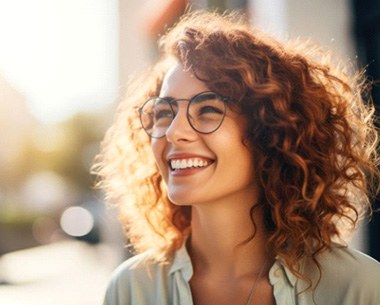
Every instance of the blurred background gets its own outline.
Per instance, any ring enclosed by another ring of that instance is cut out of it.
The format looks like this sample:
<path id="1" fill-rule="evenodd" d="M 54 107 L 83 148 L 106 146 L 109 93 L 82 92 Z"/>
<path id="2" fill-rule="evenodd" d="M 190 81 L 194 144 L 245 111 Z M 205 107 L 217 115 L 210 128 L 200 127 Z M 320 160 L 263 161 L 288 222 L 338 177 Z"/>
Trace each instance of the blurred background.
<path id="1" fill-rule="evenodd" d="M 253 24 L 281 39 L 301 37 L 310 39 L 333 50 L 337 55 L 347 59 L 360 67 L 367 67 L 368 78 L 380 80 L 380 0 L 129 0 L 0 0 L 0 305 L 51 305 L 100 305 L 112 270 L 129 255 L 124 246 L 124 239 L 114 211 L 104 206 L 102 194 L 93 189 L 94 179 L 89 172 L 92 161 L 99 149 L 99 144 L 112 120 L 114 110 L 124 91 L 128 78 L 154 61 L 157 56 L 156 39 L 176 21 L 188 5 L 193 9 L 241 9 L 249 14 Z M 351 241 L 352 246 L 380 259 L 380 244 L 378 240 L 380 229 L 379 215 L 375 214 L 370 224 L 363 224 Z M 380 103 L 379 86 L 375 85 L 373 95 L 375 102 Z"/>

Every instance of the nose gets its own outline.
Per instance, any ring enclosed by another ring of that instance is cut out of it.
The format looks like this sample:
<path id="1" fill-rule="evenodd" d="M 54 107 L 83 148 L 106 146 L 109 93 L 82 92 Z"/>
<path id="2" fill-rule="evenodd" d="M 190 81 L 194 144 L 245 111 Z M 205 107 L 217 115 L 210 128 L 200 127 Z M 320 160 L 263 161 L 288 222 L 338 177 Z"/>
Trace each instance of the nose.
<path id="1" fill-rule="evenodd" d="M 168 142 L 174 143 L 180 141 L 191 141 L 195 140 L 197 136 L 197 132 L 192 128 L 188 120 L 187 115 L 187 103 L 181 103 L 181 104 L 171 123 L 166 131 L 166 138 Z"/>

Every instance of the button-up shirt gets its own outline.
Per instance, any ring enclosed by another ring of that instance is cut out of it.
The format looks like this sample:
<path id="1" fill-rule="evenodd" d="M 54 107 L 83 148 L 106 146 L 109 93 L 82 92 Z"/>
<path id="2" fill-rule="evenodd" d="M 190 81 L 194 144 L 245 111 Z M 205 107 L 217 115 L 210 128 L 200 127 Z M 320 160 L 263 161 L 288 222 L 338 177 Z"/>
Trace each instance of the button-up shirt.
<path id="1" fill-rule="evenodd" d="M 299 262 L 299 271 L 312 281 L 312 289 L 309 283 L 299 278 L 290 271 L 280 260 L 276 260 L 269 272 L 269 280 L 273 288 L 274 297 L 277 305 L 380 305 L 380 263 L 358 251 L 344 247 L 334 246 L 333 248 L 324 252 L 318 256 L 318 261 L 321 267 L 320 271 L 311 259 L 305 258 Z M 164 264 L 153 262 L 148 252 L 134 256 L 126 261 L 117 268 L 113 274 L 105 296 L 104 305 L 193 305 L 192 295 L 189 282 L 193 274 L 192 262 L 184 245 L 175 254 L 172 262 Z"/>

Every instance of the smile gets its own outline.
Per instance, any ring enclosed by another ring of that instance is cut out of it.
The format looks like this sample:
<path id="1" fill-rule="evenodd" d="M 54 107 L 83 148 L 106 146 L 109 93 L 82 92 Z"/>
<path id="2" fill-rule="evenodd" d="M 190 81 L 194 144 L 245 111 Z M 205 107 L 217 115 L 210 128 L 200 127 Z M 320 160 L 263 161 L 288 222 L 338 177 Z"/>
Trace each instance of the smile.
<path id="1" fill-rule="evenodd" d="M 212 163 L 212 161 L 199 158 L 188 158 L 184 159 L 174 159 L 170 160 L 170 166 L 172 170 L 180 170 L 192 168 L 197 168 L 206 167 Z"/>

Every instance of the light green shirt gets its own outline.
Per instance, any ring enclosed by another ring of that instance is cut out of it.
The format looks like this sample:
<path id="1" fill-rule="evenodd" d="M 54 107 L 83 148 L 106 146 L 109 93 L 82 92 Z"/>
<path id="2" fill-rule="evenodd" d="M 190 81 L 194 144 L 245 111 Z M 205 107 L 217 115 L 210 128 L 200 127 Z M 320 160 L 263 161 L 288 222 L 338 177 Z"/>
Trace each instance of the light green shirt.
<path id="1" fill-rule="evenodd" d="M 300 266 L 300 271 L 313 280 L 313 285 L 318 284 L 316 290 L 304 290 L 308 287 L 307 283 L 299 279 L 293 274 L 278 259 L 269 271 L 269 278 L 277 305 L 380 305 L 380 263 L 360 252 L 347 248 L 342 248 L 337 246 L 319 255 L 318 260 L 322 269 L 322 274 L 319 282 L 319 272 L 315 265 L 308 259 L 302 259 Z M 164 265 L 150 262 L 148 253 L 140 254 L 129 259 L 117 268 L 114 272 L 105 297 L 104 305 L 193 305 L 192 296 L 189 283 L 193 273 L 192 265 L 185 246 L 176 252 L 172 263 Z"/>

